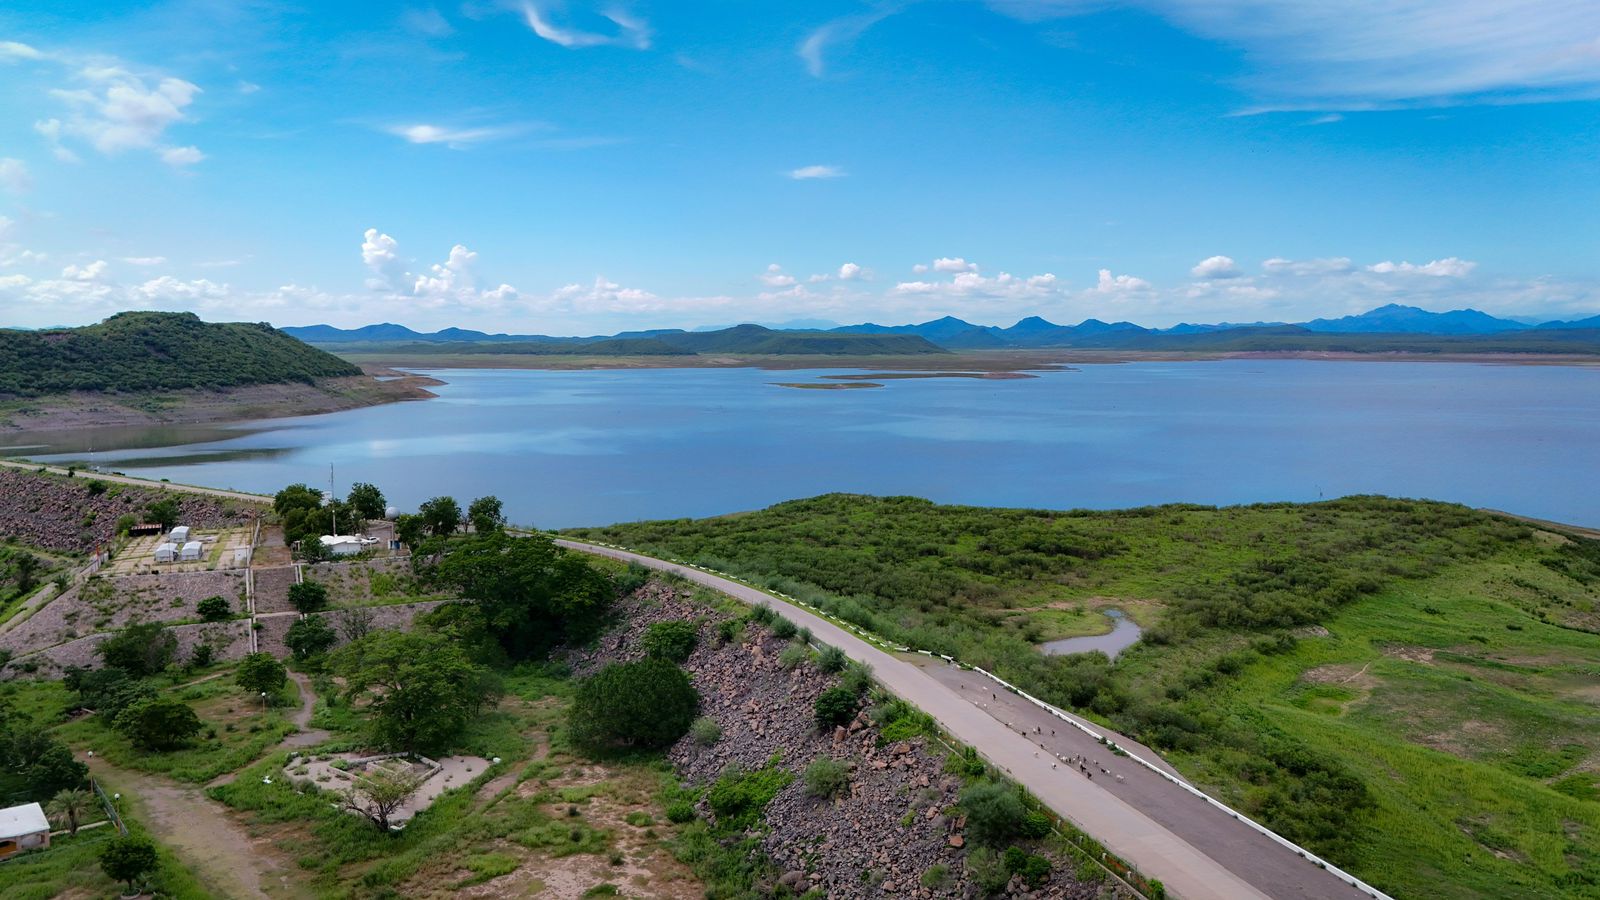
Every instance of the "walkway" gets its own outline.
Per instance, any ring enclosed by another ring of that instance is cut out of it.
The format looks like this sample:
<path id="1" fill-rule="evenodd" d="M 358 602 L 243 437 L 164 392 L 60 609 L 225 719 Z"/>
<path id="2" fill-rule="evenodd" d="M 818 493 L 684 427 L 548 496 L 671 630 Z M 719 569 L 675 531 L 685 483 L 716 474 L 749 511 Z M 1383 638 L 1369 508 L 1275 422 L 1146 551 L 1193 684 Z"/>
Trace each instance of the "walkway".
<path id="1" fill-rule="evenodd" d="M 815 613 L 751 587 L 694 568 L 612 548 L 561 539 L 556 542 L 567 548 L 633 562 L 673 573 L 753 605 L 769 604 L 824 643 L 838 647 L 853 659 L 871 666 L 877 680 L 892 692 L 934 717 L 953 738 L 972 746 L 1050 807 L 1150 877 L 1160 879 L 1172 895 L 1190 900 L 1247 900 L 1267 897 L 1312 900 L 1355 900 L 1367 895 L 1257 833 L 1152 772 L 1112 756 L 1108 750 L 1057 721 L 1055 736 L 1048 735 L 1048 716 L 1037 721 L 1016 705 L 1023 702 L 972 672 L 970 685 L 959 669 L 921 658 L 912 661 L 881 649 Z M 1089 778 L 1051 758 L 1053 754 L 1094 758 L 1115 774 Z"/>
<path id="2" fill-rule="evenodd" d="M 245 492 L 152 480 L 128 476 L 94 472 L 80 469 L 76 473 L 76 477 L 137 486 L 142 488 L 200 494 L 255 503 L 270 503 L 273 497 Z M 66 467 L 13 460 L 0 460 L 0 466 L 36 471 L 42 468 L 51 474 L 66 475 L 68 471 Z"/>

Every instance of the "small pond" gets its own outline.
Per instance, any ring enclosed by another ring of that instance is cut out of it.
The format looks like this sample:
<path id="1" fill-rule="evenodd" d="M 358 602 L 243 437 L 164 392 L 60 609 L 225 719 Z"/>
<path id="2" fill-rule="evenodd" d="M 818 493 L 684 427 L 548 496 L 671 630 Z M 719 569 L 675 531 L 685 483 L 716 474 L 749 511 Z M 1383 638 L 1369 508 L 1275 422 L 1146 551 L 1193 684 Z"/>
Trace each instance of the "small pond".
<path id="1" fill-rule="evenodd" d="M 1113 660 L 1123 650 L 1139 640 L 1143 630 L 1119 609 L 1108 609 L 1104 613 L 1113 620 L 1114 626 L 1110 632 L 1104 634 L 1069 638 L 1047 642 L 1040 645 L 1040 649 L 1048 655 L 1061 655 L 1087 652 L 1100 650 Z"/>

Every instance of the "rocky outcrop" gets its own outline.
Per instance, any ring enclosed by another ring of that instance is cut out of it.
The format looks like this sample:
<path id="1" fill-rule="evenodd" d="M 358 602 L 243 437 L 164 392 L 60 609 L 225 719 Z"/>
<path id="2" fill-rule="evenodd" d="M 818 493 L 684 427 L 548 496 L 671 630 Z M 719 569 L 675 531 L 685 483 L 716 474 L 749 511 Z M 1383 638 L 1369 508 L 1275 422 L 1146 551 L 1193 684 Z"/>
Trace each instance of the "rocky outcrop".
<path id="1" fill-rule="evenodd" d="M 98 492 L 88 487 L 93 478 L 83 475 L 73 478 L 0 467 L 0 536 L 27 545 L 58 552 L 85 553 L 109 542 L 115 536 L 117 519 L 126 514 L 142 520 L 146 505 L 169 497 L 178 501 L 180 523 L 204 529 L 245 523 L 263 507 L 199 494 L 151 490 L 118 483 L 102 482 Z"/>

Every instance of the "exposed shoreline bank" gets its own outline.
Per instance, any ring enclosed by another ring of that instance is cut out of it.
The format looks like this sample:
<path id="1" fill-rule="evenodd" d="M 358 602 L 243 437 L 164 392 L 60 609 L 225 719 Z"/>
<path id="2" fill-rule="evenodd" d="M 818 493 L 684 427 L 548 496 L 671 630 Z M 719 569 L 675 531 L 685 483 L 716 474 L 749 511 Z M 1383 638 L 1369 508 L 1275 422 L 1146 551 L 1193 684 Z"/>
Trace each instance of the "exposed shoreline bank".
<path id="1" fill-rule="evenodd" d="M 110 427 L 215 424 L 336 412 L 396 402 L 431 399 L 436 395 L 428 389 L 444 383 L 435 378 L 364 364 L 362 376 L 322 379 L 313 384 L 291 383 L 249 386 L 213 392 L 175 392 L 116 394 L 84 392 L 0 401 L 0 436 Z"/>

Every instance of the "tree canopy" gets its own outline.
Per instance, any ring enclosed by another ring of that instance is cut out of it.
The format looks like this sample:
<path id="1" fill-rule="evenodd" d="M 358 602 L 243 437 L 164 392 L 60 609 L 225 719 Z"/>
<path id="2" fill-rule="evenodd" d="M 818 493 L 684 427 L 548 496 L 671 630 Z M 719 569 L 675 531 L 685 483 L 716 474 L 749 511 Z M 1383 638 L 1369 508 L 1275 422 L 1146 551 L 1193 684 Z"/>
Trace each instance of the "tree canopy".
<path id="1" fill-rule="evenodd" d="M 103 641 L 96 647 L 96 651 L 107 665 L 137 677 L 152 675 L 164 670 L 170 665 L 176 652 L 177 638 L 157 623 L 143 623 L 128 626 L 115 635 Z"/>
<path id="2" fill-rule="evenodd" d="M 653 748 L 670 746 L 687 732 L 699 709 L 699 696 L 685 672 L 675 664 L 659 658 L 648 658 L 641 661 L 609 665 L 580 683 L 569 711 L 569 720 L 574 737 L 581 743 L 600 748 L 618 745 Z"/>
<path id="3" fill-rule="evenodd" d="M 438 537 L 452 534 L 458 530 L 463 518 L 461 509 L 455 498 L 448 496 L 437 496 L 425 501 L 419 508 L 418 514 L 429 534 Z"/>
<path id="4" fill-rule="evenodd" d="M 165 751 L 184 747 L 202 729 L 202 723 L 192 708 L 181 701 L 169 696 L 160 696 L 133 703 L 115 716 L 114 727 L 137 746 L 148 750 Z"/>
<path id="5" fill-rule="evenodd" d="M 386 511 L 385 498 L 382 492 L 373 484 L 362 482 L 352 484 L 345 504 L 364 519 L 382 519 Z"/>
<path id="6" fill-rule="evenodd" d="M 366 697 L 371 741 L 388 750 L 420 752 L 442 748 L 472 719 L 493 688 L 487 670 L 473 663 L 448 635 L 426 631 L 401 632 L 381 629 L 341 648 L 333 657 L 334 670 L 345 678 L 351 698 Z"/>

